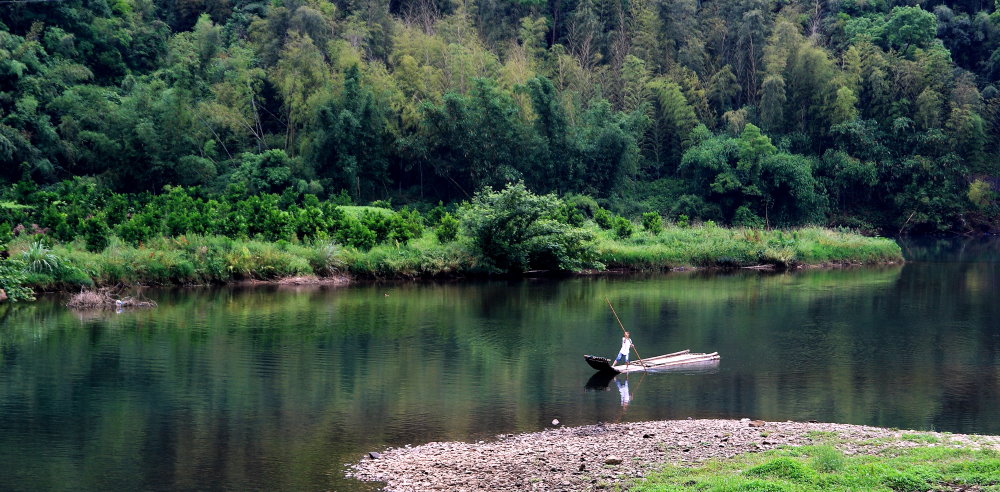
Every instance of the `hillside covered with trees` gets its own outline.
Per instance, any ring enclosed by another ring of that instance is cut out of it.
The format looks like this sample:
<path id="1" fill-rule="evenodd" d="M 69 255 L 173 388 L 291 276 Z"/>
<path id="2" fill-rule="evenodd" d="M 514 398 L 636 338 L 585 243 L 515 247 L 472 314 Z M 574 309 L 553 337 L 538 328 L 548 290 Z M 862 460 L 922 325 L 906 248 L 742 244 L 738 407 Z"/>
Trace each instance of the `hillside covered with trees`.
<path id="1" fill-rule="evenodd" d="M 361 203 L 382 199 L 427 210 L 434 205 L 470 199 L 482 187 L 521 181 L 533 192 L 591 196 L 618 214 L 635 217 L 644 212 L 722 223 L 777 225 L 828 224 L 893 233 L 984 230 L 997 227 L 1000 136 L 1000 11 L 986 0 L 932 0 L 914 5 L 884 0 L 390 0 L 69 0 L 41 2 L 5 1 L 0 10 L 0 200 L 11 211 L 37 190 L 54 190 L 45 202 L 31 204 L 39 221 L 47 204 L 60 202 L 59 189 L 80 189 L 60 183 L 80 176 L 108 193 L 140 196 L 138 211 L 166 186 L 183 186 L 203 200 L 228 196 L 230 201 L 271 193 Z"/>

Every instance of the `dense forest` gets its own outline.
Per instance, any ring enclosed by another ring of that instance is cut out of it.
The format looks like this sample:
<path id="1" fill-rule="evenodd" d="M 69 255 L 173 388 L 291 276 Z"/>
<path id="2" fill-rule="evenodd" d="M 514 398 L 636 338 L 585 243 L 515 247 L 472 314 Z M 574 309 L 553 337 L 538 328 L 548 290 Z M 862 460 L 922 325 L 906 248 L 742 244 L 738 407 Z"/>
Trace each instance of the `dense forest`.
<path id="1" fill-rule="evenodd" d="M 422 207 L 468 199 L 483 187 L 521 181 L 534 192 L 593 196 L 605 207 L 633 217 L 644 211 L 724 223 L 773 225 L 828 224 L 892 233 L 996 229 L 1000 167 L 1000 6 L 981 0 L 931 0 L 915 5 L 881 0 L 276 0 L 4 0 L 0 6 L 0 203 L 13 210 L 28 191 L 77 189 L 81 179 L 110 193 L 155 194 L 179 185 L 204 198 L 289 193 L 357 203 L 385 200 Z"/>

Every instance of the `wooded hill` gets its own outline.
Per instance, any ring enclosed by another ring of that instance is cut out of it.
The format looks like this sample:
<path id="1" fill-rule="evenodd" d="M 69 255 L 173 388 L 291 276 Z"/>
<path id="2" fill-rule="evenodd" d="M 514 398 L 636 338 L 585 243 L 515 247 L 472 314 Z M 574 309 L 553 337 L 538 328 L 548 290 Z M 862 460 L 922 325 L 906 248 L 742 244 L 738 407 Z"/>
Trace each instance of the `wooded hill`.
<path id="1" fill-rule="evenodd" d="M 90 176 L 115 193 L 161 192 L 165 185 L 196 186 L 209 196 L 235 186 L 250 194 L 295 191 L 327 197 L 345 193 L 358 203 L 390 198 L 394 203 L 431 204 L 467 199 L 482 187 L 520 180 L 537 193 L 588 194 L 619 213 L 634 216 L 646 211 L 725 223 L 787 225 L 818 223 L 897 233 L 996 228 L 1000 143 L 1000 12 L 985 0 L 929 1 L 914 5 L 876 0 L 811 1 L 735 0 L 276 0 L 269 3 L 237 0 L 75 0 L 36 2 L 13 0 L 0 5 L 0 175 L 6 200 L 16 202 L 15 182 L 29 180 L 44 186 L 78 176 Z"/>

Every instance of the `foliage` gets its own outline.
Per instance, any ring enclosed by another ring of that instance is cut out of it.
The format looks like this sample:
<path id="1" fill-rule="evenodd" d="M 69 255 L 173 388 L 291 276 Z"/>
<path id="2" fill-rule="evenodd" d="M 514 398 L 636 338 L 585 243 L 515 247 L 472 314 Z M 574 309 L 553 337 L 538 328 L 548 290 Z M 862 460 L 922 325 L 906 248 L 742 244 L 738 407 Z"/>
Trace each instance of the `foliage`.
<path id="1" fill-rule="evenodd" d="M 634 234 L 635 230 L 634 224 L 629 220 L 620 216 L 616 216 L 612 221 L 612 228 L 616 236 L 620 239 L 628 239 Z"/>
<path id="2" fill-rule="evenodd" d="M 643 228 L 651 234 L 656 235 L 660 233 L 663 229 L 662 222 L 662 218 L 657 212 L 647 212 L 642 215 Z"/>
<path id="3" fill-rule="evenodd" d="M 98 252 L 108 247 L 111 231 L 102 215 L 97 216 L 92 216 L 84 220 L 83 225 L 83 235 L 87 245 L 87 249 L 93 252 Z"/>
<path id="4" fill-rule="evenodd" d="M 611 213 L 603 208 L 598 208 L 594 213 L 593 217 L 596 224 L 602 229 L 607 230 L 613 228 L 613 217 Z"/>
<path id="5" fill-rule="evenodd" d="M 60 259 L 55 255 L 51 251 L 42 241 L 35 241 L 30 244 L 28 248 L 21 252 L 21 259 L 25 265 L 25 271 L 33 273 L 51 273 L 59 267 Z"/>
<path id="6" fill-rule="evenodd" d="M 451 207 L 483 188 L 522 180 L 530 191 L 588 198 L 565 209 L 559 220 L 578 227 L 581 214 L 610 229 L 612 216 L 598 212 L 595 201 L 630 217 L 648 211 L 727 223 L 759 216 L 767 226 L 856 223 L 895 233 L 996 228 L 1000 210 L 991 202 L 1000 170 L 1000 16 L 992 2 L 946 1 L 915 6 L 888 2 L 839 2 L 820 9 L 804 0 L 765 5 L 706 2 L 544 2 L 533 0 L 458 6 L 438 1 L 410 10 L 404 2 L 264 3 L 229 8 L 221 3 L 199 9 L 117 2 L 68 3 L 42 10 L 23 2 L 8 6 L 0 34 L 0 227 L 37 226 L 61 241 L 70 241 L 88 227 L 98 248 L 100 227 L 87 218 L 102 211 L 110 231 L 136 246 L 161 235 L 210 234 L 271 240 L 323 241 L 336 236 L 340 220 L 323 207 L 303 203 L 306 194 L 334 207 L 381 200 L 426 210 L 426 202 Z M 407 227 L 385 228 L 396 219 L 367 218 L 376 243 L 414 240 L 417 223 L 400 215 Z"/>
<path id="7" fill-rule="evenodd" d="M 527 190 L 523 183 L 515 183 L 498 192 L 488 188 L 476 194 L 468 207 L 462 211 L 462 227 L 471 240 L 474 252 L 483 260 L 488 270 L 497 272 L 520 273 L 533 269 L 578 270 L 593 265 L 594 249 L 589 232 L 558 221 L 553 218 L 563 204 L 555 195 L 536 195 Z"/>
<path id="8" fill-rule="evenodd" d="M 0 287 L 6 296 L 8 301 L 14 302 L 30 300 L 34 300 L 33 291 L 24 285 L 28 282 L 24 273 L 25 267 L 22 263 L 17 260 L 7 259 L 0 259 Z"/>
<path id="9" fill-rule="evenodd" d="M 446 212 L 441 217 L 435 230 L 436 236 L 441 243 L 446 243 L 454 241 L 458 235 L 460 224 L 459 220 L 455 218 L 452 214 Z"/>

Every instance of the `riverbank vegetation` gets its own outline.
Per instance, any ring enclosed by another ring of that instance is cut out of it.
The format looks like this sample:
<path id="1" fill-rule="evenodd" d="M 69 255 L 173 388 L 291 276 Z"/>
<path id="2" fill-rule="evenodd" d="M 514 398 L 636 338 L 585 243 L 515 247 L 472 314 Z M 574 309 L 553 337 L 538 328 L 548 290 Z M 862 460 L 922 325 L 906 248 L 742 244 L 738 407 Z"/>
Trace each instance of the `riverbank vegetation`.
<path id="1" fill-rule="evenodd" d="M 528 434 L 502 435 L 496 439 L 474 443 L 438 442 L 386 449 L 377 459 L 363 459 L 352 468 L 353 477 L 388 483 L 388 488 L 433 489 L 459 480 L 475 489 L 498 490 L 542 489 L 668 491 L 855 491 L 995 490 L 1000 481 L 1000 437 L 912 431 L 838 424 L 757 421 L 759 426 L 747 426 L 747 421 L 717 420 L 651 421 L 553 429 Z M 532 453 L 510 452 L 525 447 L 536 450 Z M 539 467 L 537 455 L 545 453 L 545 462 Z M 449 463 L 436 468 L 432 463 Z"/>
<path id="2" fill-rule="evenodd" d="M 7 212 L 18 224 L 29 223 L 33 226 L 8 233 L 6 268 L 20 276 L 3 284 L 29 285 L 46 291 L 115 285 L 191 285 L 229 283 L 244 280 L 269 280 L 302 275 L 395 278 L 521 274 L 533 270 L 572 272 L 610 267 L 643 270 L 662 270 L 683 266 L 730 268 L 763 265 L 781 268 L 820 263 L 887 263 L 902 259 L 895 241 L 812 227 L 787 230 L 720 227 L 714 224 L 664 223 L 658 214 L 646 213 L 642 226 L 597 206 L 595 201 L 578 195 L 572 200 L 532 193 L 520 182 L 498 191 L 487 188 L 463 204 L 448 208 L 439 206 L 423 214 L 411 208 L 361 207 L 320 200 L 313 195 L 235 195 L 226 200 L 204 199 L 179 186 L 164 194 L 145 197 L 103 193 L 78 181 L 66 184 L 61 193 L 35 191 L 25 196 L 30 206 Z"/>
<path id="3" fill-rule="evenodd" d="M 831 445 L 798 446 L 762 453 L 750 453 L 723 460 L 712 461 L 692 467 L 670 466 L 650 476 L 629 490 L 640 492 L 662 492 L 691 489 L 710 491 L 736 490 L 785 491 L 840 491 L 859 490 L 914 491 L 937 490 L 994 490 L 1000 483 L 1000 454 L 994 449 L 977 449 L 973 446 L 965 445 L 955 447 L 943 445 L 940 437 L 921 434 L 903 434 L 897 446 L 886 447 L 876 454 L 846 454 Z M 908 441 L 922 442 L 925 446 L 907 447 Z"/>

